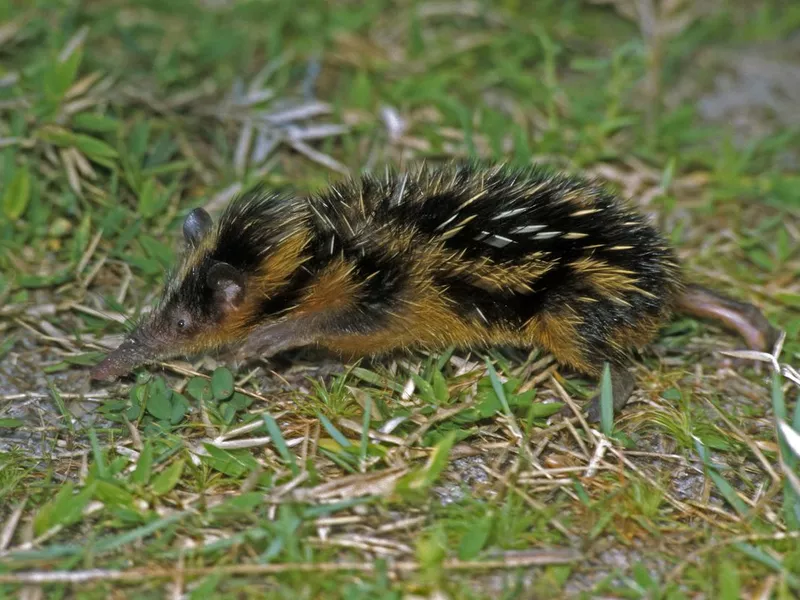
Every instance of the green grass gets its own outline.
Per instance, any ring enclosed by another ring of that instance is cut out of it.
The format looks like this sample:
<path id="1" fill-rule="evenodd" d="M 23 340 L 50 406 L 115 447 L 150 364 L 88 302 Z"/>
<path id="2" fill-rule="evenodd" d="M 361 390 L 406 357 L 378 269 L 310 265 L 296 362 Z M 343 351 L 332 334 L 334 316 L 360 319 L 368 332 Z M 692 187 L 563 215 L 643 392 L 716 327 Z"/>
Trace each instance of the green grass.
<path id="1" fill-rule="evenodd" d="M 606 5 L 552 0 L 460 3 L 280 1 L 198 2 L 0 1 L 0 592 L 11 597 L 29 583 L 51 597 L 162 597 L 166 592 L 199 597 L 383 598 L 428 597 L 437 590 L 453 598 L 591 597 L 658 598 L 736 598 L 766 588 L 775 599 L 800 595 L 800 472 L 788 425 L 800 432 L 799 388 L 789 368 L 800 359 L 800 178 L 800 130 L 763 118 L 761 133 L 741 138 L 732 119 L 710 120 L 698 112 L 696 100 L 713 88 L 715 72 L 736 72 L 736 63 L 708 63 L 715 50 L 762 47 L 800 28 L 800 7 L 764 0 L 746 8 L 730 1 L 671 30 L 660 42 L 642 34 L 638 22 Z M 219 209 L 238 190 L 263 180 L 268 186 L 315 190 L 346 172 L 470 154 L 526 163 L 535 158 L 602 176 L 654 214 L 698 279 L 758 304 L 787 334 L 779 360 L 787 376 L 770 381 L 771 359 L 724 357 L 740 342 L 710 325 L 676 317 L 638 364 L 639 399 L 596 431 L 547 421 L 566 398 L 582 403 L 598 385 L 556 370 L 546 356 L 493 351 L 486 357 L 457 352 L 340 366 L 313 355 L 232 369 L 209 356 L 193 364 L 173 363 L 141 373 L 134 384 L 89 384 L 87 371 L 155 294 L 175 256 L 182 217 L 197 204 Z M 403 134 L 395 137 L 380 115 L 387 106 L 404 120 Z M 266 112 L 281 122 L 260 135 L 247 120 Z M 269 139 L 288 127 L 305 134 L 301 142 Z M 679 25 L 682 14 L 660 16 Z"/>

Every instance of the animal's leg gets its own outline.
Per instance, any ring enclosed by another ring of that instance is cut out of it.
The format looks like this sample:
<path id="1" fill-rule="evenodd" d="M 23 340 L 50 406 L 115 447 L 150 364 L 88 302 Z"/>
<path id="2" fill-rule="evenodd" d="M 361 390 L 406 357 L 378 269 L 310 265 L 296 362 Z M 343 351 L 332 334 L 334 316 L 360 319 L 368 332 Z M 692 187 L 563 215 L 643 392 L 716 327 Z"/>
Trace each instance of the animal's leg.
<path id="1" fill-rule="evenodd" d="M 615 414 L 622 410 L 627 403 L 635 388 L 635 378 L 629 370 L 621 365 L 612 365 L 610 369 L 612 388 L 612 401 L 613 409 Z M 599 422 L 601 414 L 601 394 L 599 390 L 586 404 L 583 411 L 586 415 L 588 421 L 593 422 Z M 565 406 L 561 410 L 559 414 L 568 417 L 575 416 L 569 406 Z M 601 379 L 598 379 L 598 387 L 601 383 Z"/>
<path id="2" fill-rule="evenodd" d="M 750 304 L 737 301 L 698 285 L 689 285 L 678 299 L 678 310 L 694 317 L 717 320 L 722 323 L 730 329 L 737 332 L 745 341 L 750 349 L 769 352 L 777 339 L 778 332 L 770 324 L 758 308 Z"/>
<path id="3" fill-rule="evenodd" d="M 621 411 L 627 403 L 635 388 L 635 379 L 632 373 L 625 366 L 612 364 L 610 370 L 612 389 L 612 401 L 614 413 Z M 601 415 L 601 393 L 598 391 L 589 401 L 586 407 L 587 420 L 594 422 L 599 422 Z M 599 385 L 603 380 L 599 380 Z"/>
<path id="4" fill-rule="evenodd" d="M 238 359 L 243 359 L 256 356 L 267 358 L 286 350 L 317 343 L 331 349 L 347 349 L 350 345 L 356 355 L 361 348 L 368 353 L 372 350 L 370 343 L 382 329 L 380 318 L 353 311 L 296 318 L 274 323 L 270 323 L 259 326 L 249 335 L 236 353 Z M 391 345 L 391 340 L 385 340 L 382 345 Z"/>
<path id="5" fill-rule="evenodd" d="M 312 328 L 305 324 L 298 321 L 286 321 L 275 323 L 266 324 L 256 328 L 236 351 L 236 358 L 242 360 L 256 357 L 268 358 L 282 351 L 303 346 L 314 342 L 315 336 Z"/>

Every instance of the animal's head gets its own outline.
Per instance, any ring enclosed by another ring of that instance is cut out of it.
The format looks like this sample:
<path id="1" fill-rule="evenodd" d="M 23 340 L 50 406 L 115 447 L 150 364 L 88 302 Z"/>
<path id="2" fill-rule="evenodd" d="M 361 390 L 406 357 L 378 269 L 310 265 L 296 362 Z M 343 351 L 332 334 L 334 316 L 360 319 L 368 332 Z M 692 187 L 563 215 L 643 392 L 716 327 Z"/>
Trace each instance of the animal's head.
<path id="1" fill-rule="evenodd" d="M 202 208 L 193 209 L 183 223 L 185 250 L 181 260 L 168 278 L 160 299 L 154 308 L 145 316 L 118 348 L 92 369 L 92 379 L 112 380 L 144 364 L 176 356 L 191 355 L 219 348 L 243 340 L 258 319 L 265 292 L 285 282 L 295 266 L 286 256 L 277 262 L 271 258 L 288 254 L 284 247 L 290 246 L 289 253 L 299 254 L 302 244 L 292 244 L 286 228 L 297 230 L 294 203 L 285 198 L 257 191 L 233 201 L 215 226 L 210 215 Z"/>

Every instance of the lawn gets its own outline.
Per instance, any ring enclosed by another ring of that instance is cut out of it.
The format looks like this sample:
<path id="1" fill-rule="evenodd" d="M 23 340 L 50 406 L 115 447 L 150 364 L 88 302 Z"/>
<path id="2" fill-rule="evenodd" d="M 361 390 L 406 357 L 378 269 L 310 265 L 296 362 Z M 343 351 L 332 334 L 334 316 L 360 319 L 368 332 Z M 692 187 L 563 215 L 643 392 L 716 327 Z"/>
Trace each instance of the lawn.
<path id="1" fill-rule="evenodd" d="M 679 0 L 301 1 L 271 0 L 0 0 L 0 596 L 112 598 L 655 598 L 800 598 L 800 153 L 800 4 L 778 0 L 685 2 Z M 233 196 L 258 184 L 307 193 L 350 174 L 469 155 L 521 164 L 537 161 L 598 177 L 635 202 L 669 237 L 695 280 L 759 306 L 785 336 L 773 354 L 744 354 L 742 341 L 713 324 L 677 315 L 637 360 L 635 398 L 609 427 L 551 418 L 555 406 L 587 401 L 599 383 L 568 373 L 544 353 L 498 348 L 484 354 L 460 350 L 345 363 L 312 349 L 239 364 L 213 355 L 155 365 L 111 385 L 88 380 L 88 368 L 118 343 L 131 321 L 154 301 L 180 247 L 182 218 L 197 205 L 217 214 Z"/>

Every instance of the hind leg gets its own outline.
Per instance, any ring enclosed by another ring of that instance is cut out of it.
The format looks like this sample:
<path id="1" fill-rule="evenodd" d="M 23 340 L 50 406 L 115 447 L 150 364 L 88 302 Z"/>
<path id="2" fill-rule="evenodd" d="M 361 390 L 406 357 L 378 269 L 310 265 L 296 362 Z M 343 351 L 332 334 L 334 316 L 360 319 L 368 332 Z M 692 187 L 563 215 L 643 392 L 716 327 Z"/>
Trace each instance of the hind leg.
<path id="1" fill-rule="evenodd" d="M 598 364 L 600 356 L 609 357 L 614 412 L 618 412 L 625 406 L 635 387 L 635 379 L 626 366 L 626 357 L 612 346 L 600 340 L 596 343 L 585 346 L 576 344 L 576 340 L 582 339 L 586 342 L 587 338 L 580 330 L 585 320 L 566 317 L 562 314 L 543 315 L 531 324 L 527 332 L 535 342 L 553 355 L 559 364 L 570 367 L 580 372 L 600 378 L 603 370 L 603 363 Z M 600 421 L 600 396 L 599 391 L 584 408 L 590 421 Z M 567 405 L 560 413 L 571 416 L 572 412 Z M 635 338 L 635 331 L 631 329 L 631 336 Z"/>
<path id="2" fill-rule="evenodd" d="M 778 333 L 767 320 L 758 308 L 750 304 L 736 301 L 721 294 L 698 285 L 689 285 L 678 299 L 678 307 L 682 312 L 695 317 L 717 320 L 729 329 L 737 332 L 743 338 L 750 349 L 762 351 L 770 351 L 777 339 Z"/>
<path id="3" fill-rule="evenodd" d="M 617 413 L 622 410 L 627 403 L 635 388 L 635 378 L 628 368 L 621 365 L 615 365 L 611 364 L 610 370 L 612 390 L 613 412 Z M 601 415 L 601 393 L 599 390 L 590 400 L 585 409 L 588 421 L 599 422 Z M 599 379 L 598 385 L 601 385 L 603 379 Z"/>
<path id="4" fill-rule="evenodd" d="M 610 371 L 612 390 L 612 402 L 613 410 L 615 414 L 622 410 L 626 405 L 632 394 L 635 388 L 635 379 L 632 373 L 625 367 L 621 365 L 611 364 Z M 600 387 L 602 383 L 602 378 L 597 378 L 598 392 L 592 396 L 583 408 L 584 413 L 589 422 L 599 422 L 601 417 L 601 396 Z M 569 406 L 565 406 L 559 413 L 568 417 L 573 416 L 573 412 Z"/>

